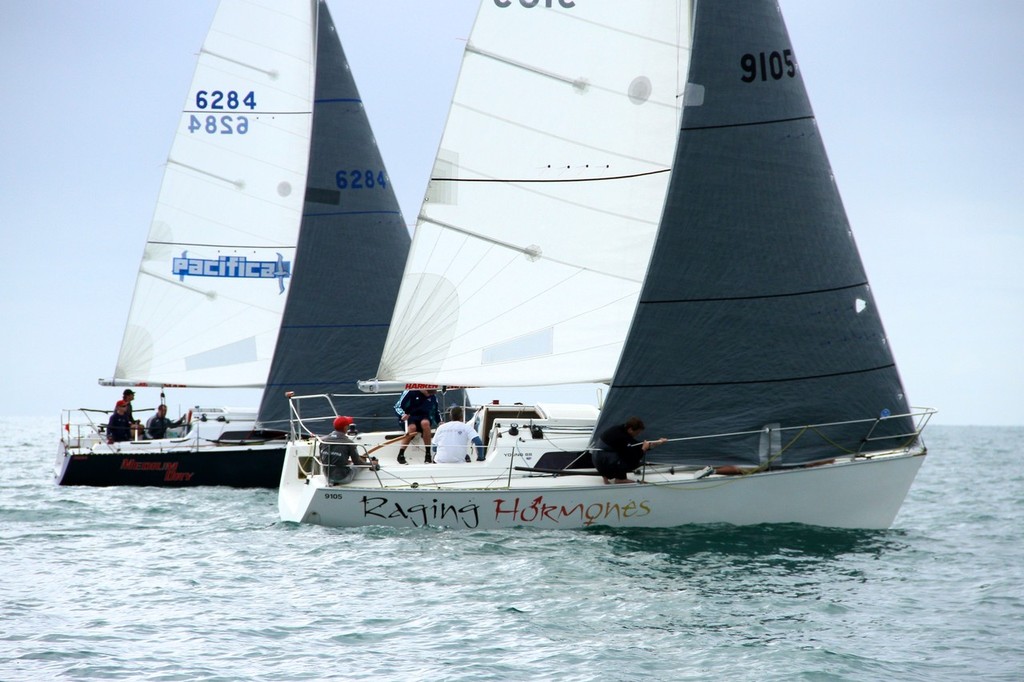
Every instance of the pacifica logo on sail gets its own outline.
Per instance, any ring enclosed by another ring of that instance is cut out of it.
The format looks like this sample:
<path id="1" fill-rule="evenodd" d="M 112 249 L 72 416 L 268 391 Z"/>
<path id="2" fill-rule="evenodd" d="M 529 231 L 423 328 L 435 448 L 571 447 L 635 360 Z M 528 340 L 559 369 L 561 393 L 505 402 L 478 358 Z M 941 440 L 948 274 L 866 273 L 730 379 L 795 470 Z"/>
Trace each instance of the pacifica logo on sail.
<path id="1" fill-rule="evenodd" d="M 182 282 L 186 276 L 267 279 L 277 279 L 279 283 L 279 292 L 284 292 L 284 279 L 290 278 L 290 263 L 278 252 L 278 261 L 249 261 L 245 256 L 222 256 L 216 259 L 188 258 L 186 250 L 181 257 L 173 258 L 172 265 L 172 274 L 179 277 Z"/>

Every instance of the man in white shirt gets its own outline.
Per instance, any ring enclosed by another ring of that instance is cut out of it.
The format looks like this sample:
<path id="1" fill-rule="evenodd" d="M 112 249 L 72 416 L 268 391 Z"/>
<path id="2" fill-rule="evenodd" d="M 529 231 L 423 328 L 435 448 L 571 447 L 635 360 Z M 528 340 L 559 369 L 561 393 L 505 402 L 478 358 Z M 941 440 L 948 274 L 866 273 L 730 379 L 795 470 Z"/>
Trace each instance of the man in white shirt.
<path id="1" fill-rule="evenodd" d="M 470 425 L 463 422 L 464 413 L 461 407 L 455 406 L 450 411 L 450 420 L 440 425 L 434 432 L 433 443 L 436 449 L 434 463 L 446 463 L 467 462 L 471 461 L 466 447 L 471 443 L 475 446 L 478 461 L 485 461 L 484 445 L 479 435 Z"/>

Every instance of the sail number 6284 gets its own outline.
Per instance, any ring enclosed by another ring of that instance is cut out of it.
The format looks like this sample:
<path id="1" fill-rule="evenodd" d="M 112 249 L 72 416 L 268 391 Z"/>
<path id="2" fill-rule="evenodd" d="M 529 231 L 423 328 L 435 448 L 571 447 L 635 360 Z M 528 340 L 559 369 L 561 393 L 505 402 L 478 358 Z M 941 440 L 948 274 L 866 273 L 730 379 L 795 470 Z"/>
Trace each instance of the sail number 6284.
<path id="1" fill-rule="evenodd" d="M 256 107 L 255 94 L 252 90 L 248 94 L 242 95 L 235 91 L 227 91 L 215 90 L 211 91 L 201 90 L 196 93 L 196 108 L 202 110 L 234 110 L 243 105 L 253 111 Z"/>
<path id="2" fill-rule="evenodd" d="M 793 58 L 791 49 L 786 49 L 781 52 L 773 51 L 769 53 L 763 52 L 756 55 L 749 53 L 743 55 L 740 60 L 740 66 L 743 72 L 741 80 L 746 83 L 751 83 L 757 80 L 766 81 L 770 78 L 774 80 L 779 80 L 786 76 L 792 78 L 796 73 L 796 65 Z"/>
<path id="3" fill-rule="evenodd" d="M 371 189 L 377 187 L 384 189 L 386 186 L 386 178 L 383 171 L 376 170 L 339 170 L 336 174 L 336 184 L 339 189 Z"/>
<path id="4" fill-rule="evenodd" d="M 188 129 L 190 133 L 203 132 L 211 134 L 231 135 L 235 134 L 244 135 L 249 132 L 249 119 L 245 116 L 220 115 L 222 116 L 208 115 L 202 118 L 192 114 L 189 120 Z"/>

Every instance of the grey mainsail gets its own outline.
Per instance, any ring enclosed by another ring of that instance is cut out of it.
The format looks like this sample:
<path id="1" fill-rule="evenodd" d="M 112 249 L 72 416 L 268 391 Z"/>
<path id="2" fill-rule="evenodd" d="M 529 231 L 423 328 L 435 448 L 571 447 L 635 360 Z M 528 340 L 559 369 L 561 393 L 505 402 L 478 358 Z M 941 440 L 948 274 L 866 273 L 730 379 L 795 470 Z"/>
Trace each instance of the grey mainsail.
<path id="1" fill-rule="evenodd" d="M 285 392 L 300 394 L 345 394 L 353 397 L 333 399 L 338 412 L 353 416 L 361 429 L 389 429 L 398 423 L 392 407 L 397 397 L 357 395 L 356 381 L 376 373 L 409 247 L 410 238 L 335 27 L 324 0 L 319 1 L 316 78 L 311 150 L 305 202 L 291 288 L 258 416 L 263 427 L 286 428 L 290 411 Z M 319 402 L 303 402 L 303 417 L 308 418 Z M 330 431 L 330 421 L 324 421 L 324 430 Z M 329 414 L 325 401 L 320 409 Z"/>
<path id="2" fill-rule="evenodd" d="M 733 438 L 674 442 L 656 451 L 657 461 L 785 465 L 802 464 L 850 452 L 906 444 L 901 435 L 913 432 L 908 403 L 841 201 L 778 5 L 774 0 L 715 2 L 696 0 L 693 46 L 680 135 L 666 206 L 647 277 L 596 433 L 635 414 L 646 420 L 648 436 L 676 438 L 721 433 L 753 432 Z M 785 429 L 810 424 L 833 424 L 807 431 L 797 428 L 765 438 L 766 427 Z M 867 436 L 883 439 L 865 448 Z"/>

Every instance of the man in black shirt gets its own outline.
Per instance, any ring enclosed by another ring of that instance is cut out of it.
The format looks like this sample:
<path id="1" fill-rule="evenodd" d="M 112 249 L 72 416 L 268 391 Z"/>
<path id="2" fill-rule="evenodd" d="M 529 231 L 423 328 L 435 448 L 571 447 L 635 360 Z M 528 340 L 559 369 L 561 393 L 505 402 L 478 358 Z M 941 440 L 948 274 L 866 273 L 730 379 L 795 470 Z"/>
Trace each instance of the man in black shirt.
<path id="1" fill-rule="evenodd" d="M 118 400 L 115 406 L 115 411 L 109 418 L 106 431 L 108 444 L 130 440 L 132 424 L 127 415 L 128 402 L 122 400 Z"/>
<path id="2" fill-rule="evenodd" d="M 644 422 L 638 417 L 630 417 L 625 424 L 614 426 L 607 429 L 600 436 L 600 450 L 593 453 L 593 462 L 595 467 L 602 476 L 605 484 L 614 483 L 630 483 L 634 481 L 627 478 L 627 474 L 639 468 L 647 451 L 651 448 L 666 442 L 666 437 L 655 441 L 638 441 L 637 437 L 645 428 Z"/>
<path id="3" fill-rule="evenodd" d="M 148 420 L 146 427 L 147 438 L 152 439 L 161 439 L 165 437 L 168 429 L 181 426 L 186 418 L 182 417 L 175 421 L 172 421 L 167 418 L 167 408 L 166 404 L 160 404 L 157 408 L 156 414 Z"/>

